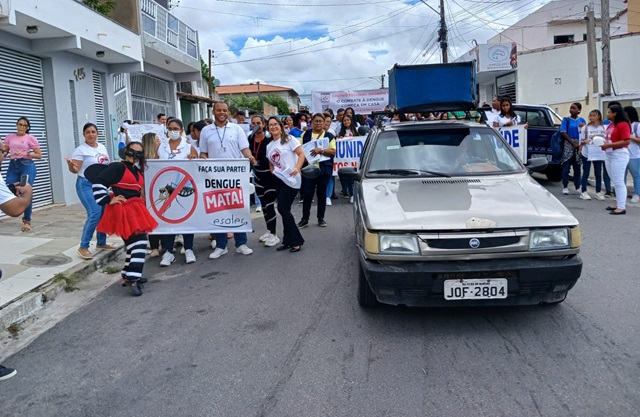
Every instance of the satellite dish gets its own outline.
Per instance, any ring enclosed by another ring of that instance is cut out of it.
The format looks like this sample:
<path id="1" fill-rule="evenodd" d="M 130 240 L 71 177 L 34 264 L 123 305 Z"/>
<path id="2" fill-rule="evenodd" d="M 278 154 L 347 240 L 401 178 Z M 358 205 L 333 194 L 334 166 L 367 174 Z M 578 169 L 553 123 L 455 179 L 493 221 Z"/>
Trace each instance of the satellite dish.
<path id="1" fill-rule="evenodd" d="M 219 78 L 218 80 L 217 78 L 213 80 L 213 85 L 216 87 L 220 85 L 220 83 Z"/>

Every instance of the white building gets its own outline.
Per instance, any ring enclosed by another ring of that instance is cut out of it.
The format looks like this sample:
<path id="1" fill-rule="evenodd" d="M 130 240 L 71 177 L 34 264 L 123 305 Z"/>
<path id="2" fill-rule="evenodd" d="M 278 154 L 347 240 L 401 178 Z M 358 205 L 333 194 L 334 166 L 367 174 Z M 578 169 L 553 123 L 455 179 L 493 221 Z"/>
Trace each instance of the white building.
<path id="1" fill-rule="evenodd" d="M 176 83 L 201 80 L 197 32 L 171 16 L 162 5 L 149 0 L 115 0 L 116 6 L 109 18 L 82 4 L 80 0 L 0 0 L 0 132 L 0 138 L 15 132 L 17 119 L 23 115 L 31 121 L 31 133 L 39 139 L 44 158 L 36 162 L 37 174 L 33 201 L 36 207 L 54 203 L 75 203 L 79 201 L 75 191 L 75 176 L 68 172 L 64 157 L 71 155 L 75 147 L 83 141 L 82 126 L 91 121 L 98 126 L 100 142 L 106 145 L 113 157 L 117 148 L 116 133 L 122 120 L 137 118 L 142 121 L 155 120 L 154 111 L 177 115 L 181 109 L 176 90 Z M 155 21 L 146 17 L 155 13 Z"/>

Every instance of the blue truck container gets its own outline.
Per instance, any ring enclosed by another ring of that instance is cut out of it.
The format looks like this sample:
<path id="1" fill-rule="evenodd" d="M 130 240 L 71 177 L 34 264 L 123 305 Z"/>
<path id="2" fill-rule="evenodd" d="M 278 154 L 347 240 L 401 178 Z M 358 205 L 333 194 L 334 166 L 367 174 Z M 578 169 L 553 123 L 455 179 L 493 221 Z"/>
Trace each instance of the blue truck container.
<path id="1" fill-rule="evenodd" d="M 389 98 L 390 104 L 394 109 L 407 113 L 438 111 L 473 110 L 477 107 L 477 94 L 475 62 L 460 62 L 460 63 L 413 65 L 408 66 L 396 64 L 389 72 Z"/>

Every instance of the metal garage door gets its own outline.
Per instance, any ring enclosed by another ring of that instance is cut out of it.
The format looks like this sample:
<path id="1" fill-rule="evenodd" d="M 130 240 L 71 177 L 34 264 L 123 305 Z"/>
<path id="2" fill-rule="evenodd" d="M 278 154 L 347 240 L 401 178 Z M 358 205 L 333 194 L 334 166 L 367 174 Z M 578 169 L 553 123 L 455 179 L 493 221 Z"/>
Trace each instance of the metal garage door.
<path id="1" fill-rule="evenodd" d="M 0 100 L 0 137 L 4 139 L 7 134 L 16 132 L 16 122 L 18 118 L 23 116 L 28 118 L 31 125 L 30 134 L 36 137 L 40 144 L 43 156 L 42 160 L 36 160 L 37 174 L 34 186 L 34 207 L 38 207 L 53 203 L 50 166 L 43 99 L 43 81 L 41 59 L 6 49 L 0 48 Z M 9 162 L 5 162 L 2 167 L 3 177 Z"/>

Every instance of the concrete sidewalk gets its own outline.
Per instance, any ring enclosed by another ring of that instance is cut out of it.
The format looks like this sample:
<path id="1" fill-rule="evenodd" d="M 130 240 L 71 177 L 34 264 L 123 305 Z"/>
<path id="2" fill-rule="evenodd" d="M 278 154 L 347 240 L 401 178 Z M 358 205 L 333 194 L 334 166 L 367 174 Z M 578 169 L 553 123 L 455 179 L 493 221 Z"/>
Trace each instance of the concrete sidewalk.
<path id="1" fill-rule="evenodd" d="M 0 217 L 0 233 L 1 244 L 0 266 L 3 273 L 0 282 L 0 331 L 3 331 L 12 324 L 23 321 L 53 298 L 64 285 L 50 281 L 58 272 L 68 276 L 84 277 L 117 257 L 123 251 L 123 241 L 118 237 L 109 238 L 107 242 L 119 248 L 115 251 L 95 251 L 95 237 L 90 250 L 95 253 L 93 260 L 84 260 L 77 255 L 82 229 L 87 215 L 81 203 L 69 206 L 56 205 L 35 210 L 32 216 L 32 230 L 28 232 L 21 232 L 22 223 L 20 218 Z"/>

